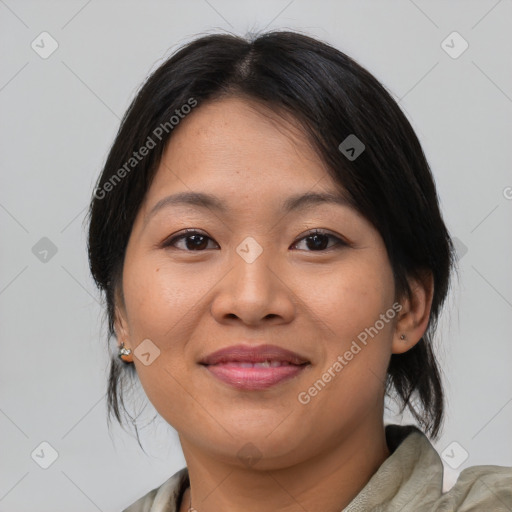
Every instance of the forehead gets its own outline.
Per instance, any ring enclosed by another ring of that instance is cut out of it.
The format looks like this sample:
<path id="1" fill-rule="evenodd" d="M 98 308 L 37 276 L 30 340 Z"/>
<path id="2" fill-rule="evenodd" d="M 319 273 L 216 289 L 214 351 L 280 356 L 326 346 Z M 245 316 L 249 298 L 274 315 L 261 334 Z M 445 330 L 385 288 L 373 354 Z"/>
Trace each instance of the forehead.
<path id="1" fill-rule="evenodd" d="M 276 143 L 291 143 L 308 144 L 307 137 L 297 118 L 293 116 L 282 108 L 271 106 L 260 101 L 243 96 L 231 96 L 203 102 L 189 114 L 174 133 L 171 139 L 171 145 L 190 137 L 207 140 L 219 140 L 226 132 L 240 140 L 255 141 L 269 137 L 274 138 Z"/>
<path id="2" fill-rule="evenodd" d="M 219 187 L 226 192 L 258 190 L 262 192 L 273 187 L 287 188 L 291 187 L 308 188 L 320 183 L 323 188 L 340 188 L 331 178 L 324 163 L 313 148 L 299 122 L 290 115 L 283 112 L 278 113 L 255 101 L 236 97 L 231 97 L 201 104 L 180 123 L 173 133 L 164 152 L 154 180 L 152 193 L 160 187 L 194 188 L 198 185 L 210 187 L 213 191 Z"/>

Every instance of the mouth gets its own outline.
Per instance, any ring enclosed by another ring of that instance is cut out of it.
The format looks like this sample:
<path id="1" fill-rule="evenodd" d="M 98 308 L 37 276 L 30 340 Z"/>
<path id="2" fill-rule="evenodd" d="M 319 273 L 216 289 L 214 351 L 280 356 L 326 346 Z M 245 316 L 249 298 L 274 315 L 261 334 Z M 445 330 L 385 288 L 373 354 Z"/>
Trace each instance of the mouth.
<path id="1" fill-rule="evenodd" d="M 212 376 L 238 389 L 247 390 L 259 390 L 266 389 L 279 383 L 290 379 L 301 373 L 306 367 L 310 366 L 310 362 L 302 356 L 286 349 L 271 345 L 250 346 L 246 345 L 239 345 L 231 347 L 227 347 L 211 354 L 200 362 Z"/>

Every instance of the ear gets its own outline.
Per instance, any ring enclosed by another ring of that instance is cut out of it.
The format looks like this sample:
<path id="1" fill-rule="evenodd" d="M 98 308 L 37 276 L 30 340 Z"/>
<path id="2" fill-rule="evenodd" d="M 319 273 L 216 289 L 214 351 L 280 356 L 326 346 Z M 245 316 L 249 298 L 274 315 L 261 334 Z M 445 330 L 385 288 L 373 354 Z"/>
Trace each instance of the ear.
<path id="1" fill-rule="evenodd" d="M 128 326 L 127 318 L 124 304 L 124 300 L 120 293 L 116 293 L 115 307 L 114 314 L 114 328 L 119 347 L 123 341 L 125 346 L 125 347 L 134 350 L 131 346 L 130 334 Z"/>
<path id="2" fill-rule="evenodd" d="M 434 287 L 434 282 L 432 272 L 429 270 L 422 272 L 420 277 L 414 277 L 408 278 L 411 293 L 400 301 L 402 307 L 395 325 L 395 331 L 392 346 L 392 354 L 398 354 L 403 353 L 409 350 L 419 342 L 426 330 L 430 316 Z M 405 339 L 400 339 L 402 335 Z"/>

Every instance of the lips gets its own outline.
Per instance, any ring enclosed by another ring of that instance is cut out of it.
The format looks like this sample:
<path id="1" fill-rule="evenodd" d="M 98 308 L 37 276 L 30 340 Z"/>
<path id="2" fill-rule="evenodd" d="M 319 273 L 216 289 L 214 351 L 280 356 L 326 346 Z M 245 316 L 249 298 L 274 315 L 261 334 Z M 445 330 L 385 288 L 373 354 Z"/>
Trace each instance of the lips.
<path id="1" fill-rule="evenodd" d="M 310 362 L 306 359 L 297 353 L 274 345 L 267 345 L 258 346 L 238 345 L 223 348 L 205 357 L 200 363 L 206 365 L 215 365 L 223 363 L 250 363 L 252 364 L 269 362 L 270 366 L 279 362 L 284 364 L 301 365 Z"/>
<path id="2" fill-rule="evenodd" d="M 209 355 L 200 362 L 206 369 L 208 373 L 223 382 L 239 390 L 263 390 L 299 375 L 310 363 L 307 359 L 294 352 L 272 345 L 262 345 L 253 347 L 245 345 L 237 345 L 219 350 Z"/>

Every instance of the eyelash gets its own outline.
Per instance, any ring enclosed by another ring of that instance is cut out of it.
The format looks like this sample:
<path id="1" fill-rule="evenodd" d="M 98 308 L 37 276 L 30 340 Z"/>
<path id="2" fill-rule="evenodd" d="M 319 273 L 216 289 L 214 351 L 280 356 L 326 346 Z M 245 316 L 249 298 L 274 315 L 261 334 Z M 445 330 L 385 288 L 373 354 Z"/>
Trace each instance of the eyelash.
<path id="1" fill-rule="evenodd" d="M 336 243 L 327 248 L 316 251 L 310 250 L 305 252 L 325 252 L 330 250 L 339 246 L 348 246 L 349 244 L 341 238 L 321 229 L 315 229 L 299 239 L 292 245 L 296 245 L 300 242 L 310 237 L 318 235 L 322 235 L 332 239 L 336 240 Z M 212 239 L 203 233 L 194 229 L 188 229 L 183 233 L 166 240 L 162 245 L 163 248 L 172 248 L 176 242 L 187 238 L 194 235 L 199 235 L 212 240 Z M 199 250 L 179 249 L 187 252 L 204 252 L 206 249 Z"/>

